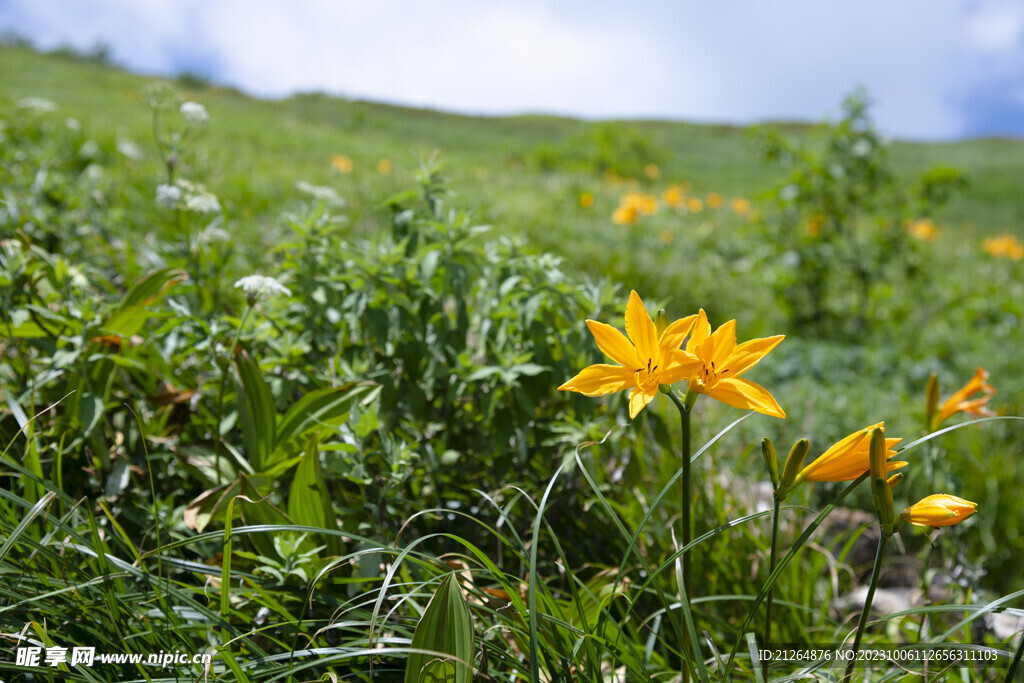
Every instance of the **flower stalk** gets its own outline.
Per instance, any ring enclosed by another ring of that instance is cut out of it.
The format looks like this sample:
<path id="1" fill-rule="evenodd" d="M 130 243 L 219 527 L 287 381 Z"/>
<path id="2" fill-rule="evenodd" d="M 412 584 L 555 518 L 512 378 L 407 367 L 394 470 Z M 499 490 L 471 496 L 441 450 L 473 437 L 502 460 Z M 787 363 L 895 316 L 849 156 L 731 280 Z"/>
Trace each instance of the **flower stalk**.
<path id="1" fill-rule="evenodd" d="M 769 578 L 774 573 L 777 562 L 779 515 L 780 507 L 799 470 L 809 450 L 809 440 L 803 439 L 796 442 L 787 457 L 782 478 L 779 478 L 777 459 L 774 446 L 770 440 L 766 438 L 762 440 L 762 452 L 775 490 L 772 523 Z M 773 610 L 774 584 L 769 585 L 765 600 L 766 609 L 764 635 L 764 648 L 770 647 Z M 763 675 L 767 681 L 769 661 L 764 661 L 763 666 Z"/>
<path id="2" fill-rule="evenodd" d="M 1015 674 L 1024 655 L 1024 636 L 1022 636 L 1019 644 L 1006 676 L 1005 683 L 1011 683 L 1014 679 Z"/>
<path id="3" fill-rule="evenodd" d="M 777 562 L 777 546 L 779 522 L 779 514 L 781 501 L 777 496 L 774 500 L 772 519 L 772 524 L 769 577 L 774 572 Z M 774 584 L 769 589 L 769 591 L 766 596 L 766 611 L 764 635 L 764 648 L 770 648 L 771 638 L 772 617 L 773 607 Z M 764 659 L 763 666 L 763 678 L 768 681 L 768 673 L 769 661 Z"/>
<path id="4" fill-rule="evenodd" d="M 842 681 L 851 681 L 852 672 L 865 630 L 873 599 L 880 577 L 881 567 L 889 537 L 884 532 L 880 534 L 868 590 L 860 617 L 853 647 L 853 653 L 849 660 Z"/>
<path id="5" fill-rule="evenodd" d="M 684 549 L 692 540 L 691 490 L 691 411 L 697 395 L 690 393 L 682 400 L 672 390 L 667 393 L 675 404 L 680 414 L 682 435 L 681 440 L 681 466 L 682 470 L 681 485 L 681 517 L 682 535 L 681 544 Z M 682 556 L 682 562 L 683 590 L 680 591 L 682 600 L 686 600 L 688 607 L 693 593 L 691 577 L 692 573 L 690 551 L 685 551 Z M 688 641 L 684 641 L 688 650 Z"/>
<path id="6" fill-rule="evenodd" d="M 894 513 L 891 487 L 887 475 L 887 445 L 883 429 L 878 427 L 871 429 L 869 435 L 870 443 L 869 450 L 870 472 L 874 505 L 878 516 L 880 528 L 879 540 L 868 590 L 860 617 L 854 642 L 852 655 L 847 665 L 843 679 L 845 681 L 850 679 L 867 623 L 873 599 L 880 576 L 882 563 L 887 543 L 894 532 Z"/>

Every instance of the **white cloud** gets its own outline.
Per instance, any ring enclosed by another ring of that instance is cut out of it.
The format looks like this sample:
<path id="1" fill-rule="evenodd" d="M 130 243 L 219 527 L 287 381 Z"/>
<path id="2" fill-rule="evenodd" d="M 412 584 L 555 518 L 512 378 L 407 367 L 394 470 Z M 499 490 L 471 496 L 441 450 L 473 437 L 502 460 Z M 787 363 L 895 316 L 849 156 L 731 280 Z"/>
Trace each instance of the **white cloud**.
<path id="1" fill-rule="evenodd" d="M 963 77 L 959 54 L 961 28 L 955 9 L 920 0 L 892 3 L 878 1 L 842 4 L 795 0 L 787 3 L 784 13 L 776 3 L 745 2 L 741 5 L 742 21 L 720 10 L 720 6 L 699 5 L 692 24 L 703 29 L 689 33 L 681 63 L 701 65 L 702 60 L 714 62 L 716 79 L 699 81 L 700 91 L 691 95 L 701 104 L 697 116 L 714 120 L 730 114 L 742 121 L 753 111 L 759 117 L 791 119 L 818 118 L 837 111 L 839 99 L 859 84 L 866 86 L 877 105 L 875 113 L 880 125 L 895 135 L 936 136 L 956 134 L 960 121 L 946 100 L 949 87 Z"/>
<path id="2" fill-rule="evenodd" d="M 719 3 L 634 0 L 627 9 L 617 2 L 519 0 L 484 3 L 462 0 L 423 3 L 392 0 L 372 2 L 236 0 L 94 0 L 8 0 L 0 11 L 0 26 L 11 20 L 44 48 L 68 42 L 84 48 L 101 41 L 111 44 L 114 58 L 139 71 L 165 73 L 209 63 L 209 76 L 260 96 L 281 96 L 298 91 L 321 90 L 350 96 L 477 113 L 549 112 L 598 117 L 655 117 L 740 122 L 769 119 L 811 120 L 838 113 L 838 101 L 860 83 L 866 86 L 876 103 L 874 112 L 881 128 L 891 135 L 923 138 L 956 136 L 965 129 L 964 104 L 980 88 L 1023 87 L 1024 4 L 1002 0 L 977 0 L 968 4 L 914 0 L 823 3 L 818 0 L 792 0 L 784 5 L 753 0 Z"/>
<path id="3" fill-rule="evenodd" d="M 966 23 L 967 35 L 979 52 L 986 55 L 1004 55 L 1008 53 L 1019 53 L 1024 39 L 1024 5 L 1017 2 L 994 2 L 977 7 Z"/>
<path id="4" fill-rule="evenodd" d="M 442 14 L 432 5 L 377 4 L 354 15 L 347 5 L 312 3 L 286 6 L 271 2 L 256 2 L 258 10 L 229 18 L 221 5 L 211 25 L 231 25 L 233 30 L 209 32 L 208 39 L 225 58 L 223 77 L 259 94 L 275 96 L 298 90 L 325 90 L 353 96 L 478 112 L 502 112 L 542 109 L 578 113 L 607 114 L 624 109 L 607 95 L 619 61 L 611 30 L 568 31 L 541 6 L 450 3 Z M 650 76 L 621 84 L 624 90 L 634 90 Z M 305 15 L 306 21 L 294 22 L 295 15 Z"/>

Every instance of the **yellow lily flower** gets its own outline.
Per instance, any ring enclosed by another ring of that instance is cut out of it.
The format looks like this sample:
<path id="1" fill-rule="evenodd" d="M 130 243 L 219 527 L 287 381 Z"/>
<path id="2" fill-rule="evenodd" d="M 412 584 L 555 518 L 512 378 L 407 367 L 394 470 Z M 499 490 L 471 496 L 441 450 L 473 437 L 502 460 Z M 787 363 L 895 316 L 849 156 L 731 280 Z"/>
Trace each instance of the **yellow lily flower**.
<path id="1" fill-rule="evenodd" d="M 675 352 L 681 363 L 690 358 L 697 358 L 698 370 L 688 378 L 688 392 L 702 393 L 733 407 L 752 410 L 768 415 L 785 419 L 785 414 L 772 395 L 763 387 L 739 376 L 756 364 L 783 339 L 784 335 L 752 340 L 736 345 L 735 320 L 728 321 L 712 333 L 705 311 L 701 308 L 684 351 Z"/>
<path id="2" fill-rule="evenodd" d="M 949 494 L 935 494 L 925 498 L 904 510 L 900 516 L 901 520 L 918 526 L 929 527 L 951 526 L 965 520 L 976 512 L 977 504 Z"/>
<path id="3" fill-rule="evenodd" d="M 833 445 L 813 462 L 802 469 L 794 480 L 793 487 L 803 481 L 834 482 L 855 480 L 861 475 L 870 470 L 870 446 L 872 430 L 877 429 L 884 431 L 884 421 L 853 433 Z M 892 448 L 903 440 L 899 438 L 885 438 L 885 446 L 886 472 L 906 466 L 907 462 L 889 460 L 896 453 Z"/>
<path id="4" fill-rule="evenodd" d="M 979 367 L 973 377 L 961 388 L 955 392 L 943 403 L 937 415 L 933 417 L 932 429 L 936 429 L 944 420 L 958 412 L 965 412 L 974 417 L 994 416 L 996 414 L 986 407 L 991 397 L 996 393 L 996 389 L 987 383 L 989 373 L 983 369 Z M 981 391 L 983 396 L 968 400 L 970 396 Z"/>
<path id="5" fill-rule="evenodd" d="M 628 338 L 612 326 L 593 320 L 585 321 L 600 350 L 619 365 L 597 364 L 589 366 L 557 389 L 564 391 L 573 391 L 589 396 L 601 396 L 632 388 L 629 398 L 630 418 L 634 418 L 658 394 L 660 385 L 669 385 L 686 379 L 694 373 L 699 363 L 696 358 L 675 354 L 691 330 L 697 317 L 692 315 L 669 324 L 659 335 L 657 326 L 648 314 L 639 295 L 632 290 L 626 310 L 625 325 Z"/>

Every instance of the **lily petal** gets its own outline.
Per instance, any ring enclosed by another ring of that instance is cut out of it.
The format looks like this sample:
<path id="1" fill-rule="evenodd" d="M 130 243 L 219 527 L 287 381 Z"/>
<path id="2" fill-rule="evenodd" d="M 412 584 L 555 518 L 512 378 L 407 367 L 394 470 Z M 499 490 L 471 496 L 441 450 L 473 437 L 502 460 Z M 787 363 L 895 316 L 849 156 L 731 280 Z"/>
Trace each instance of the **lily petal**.
<path id="1" fill-rule="evenodd" d="M 797 477 L 798 481 L 852 481 L 870 469 L 870 435 L 873 429 L 884 429 L 884 422 L 879 422 L 850 434 L 831 446 L 820 456 L 811 463 L 803 468 Z M 900 438 L 885 438 L 887 471 L 902 467 L 907 463 L 889 460 L 897 453 L 892 449 L 903 440 Z"/>
<path id="2" fill-rule="evenodd" d="M 657 358 L 658 350 L 658 340 L 657 329 L 654 322 L 648 314 L 640 297 L 636 292 L 632 291 L 626 308 L 625 321 L 626 330 L 629 337 L 636 349 L 636 354 L 642 362 L 638 365 L 646 365 L 646 359 Z"/>
<path id="3" fill-rule="evenodd" d="M 697 314 L 693 314 L 684 318 L 675 321 L 668 326 L 662 334 L 659 343 L 664 359 L 667 352 L 676 350 L 680 348 L 687 335 L 691 332 L 698 318 Z"/>
<path id="4" fill-rule="evenodd" d="M 643 365 L 638 358 L 636 349 L 619 330 L 610 325 L 592 320 L 587 320 L 586 324 L 592 333 L 599 348 L 604 354 L 626 368 L 635 369 Z"/>
<path id="5" fill-rule="evenodd" d="M 707 360 L 719 373 L 725 368 L 726 362 L 736 346 L 736 337 L 735 332 L 736 322 L 734 318 L 719 326 L 701 346 L 701 356 Z"/>
<path id="6" fill-rule="evenodd" d="M 865 458 L 859 462 L 847 461 L 832 463 L 828 466 L 817 469 L 803 478 L 807 481 L 828 482 L 852 481 L 870 470 L 869 458 Z M 886 461 L 886 473 L 901 468 L 909 464 L 904 461 L 890 461 Z"/>
<path id="7" fill-rule="evenodd" d="M 699 309 L 698 318 L 695 323 L 686 346 L 686 351 L 694 353 L 700 344 L 702 344 L 710 335 L 712 331 L 704 309 Z"/>
<path id="8" fill-rule="evenodd" d="M 731 377 L 738 377 L 755 365 L 769 352 L 784 339 L 786 335 L 779 335 L 766 338 L 753 339 L 736 346 L 728 360 L 724 370 L 728 370 Z"/>
<path id="9" fill-rule="evenodd" d="M 786 415 L 774 398 L 765 388 L 748 380 L 735 378 L 721 379 L 706 391 L 707 395 L 728 405 L 743 409 L 750 409 L 760 413 L 784 419 Z"/>
<path id="10" fill-rule="evenodd" d="M 574 377 L 562 385 L 558 389 L 564 391 L 573 391 L 589 396 L 600 396 L 621 391 L 634 385 L 633 373 L 629 368 L 604 364 L 595 364 L 585 368 Z"/>
<path id="11" fill-rule="evenodd" d="M 630 394 L 629 399 L 630 418 L 634 419 L 645 406 L 653 400 L 657 392 L 646 392 L 639 387 L 635 387 Z"/>
<path id="12" fill-rule="evenodd" d="M 666 363 L 666 367 L 661 371 L 659 379 L 660 384 L 667 385 L 674 384 L 694 376 L 704 364 L 699 358 L 683 350 L 677 350 L 662 356 L 662 361 Z"/>

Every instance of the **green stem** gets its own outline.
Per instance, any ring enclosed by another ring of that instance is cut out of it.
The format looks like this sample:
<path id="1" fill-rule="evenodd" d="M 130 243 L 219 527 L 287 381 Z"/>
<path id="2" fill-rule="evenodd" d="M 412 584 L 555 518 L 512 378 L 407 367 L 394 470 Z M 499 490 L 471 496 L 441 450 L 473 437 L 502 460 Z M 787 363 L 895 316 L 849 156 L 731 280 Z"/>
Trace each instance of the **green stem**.
<path id="1" fill-rule="evenodd" d="M 774 572 L 777 561 L 777 544 L 779 521 L 779 513 L 781 501 L 777 496 L 774 500 L 774 506 L 772 520 L 772 528 L 770 558 L 770 566 L 769 575 Z M 771 641 L 771 634 L 774 586 L 772 584 L 766 596 L 766 617 L 764 635 L 764 648 L 769 648 Z M 766 660 L 763 664 L 763 676 L 766 681 L 768 680 L 768 668 L 769 662 Z"/>
<path id="2" fill-rule="evenodd" d="M 674 392 L 670 391 L 666 394 L 672 399 L 680 413 L 682 434 L 681 461 L 682 474 L 681 481 L 681 500 L 682 530 L 681 547 L 685 548 L 691 542 L 692 536 L 691 501 L 691 411 L 693 403 L 689 393 L 685 401 L 679 399 Z M 688 608 L 691 601 L 692 593 L 690 552 L 685 552 L 682 556 L 682 570 L 683 586 L 680 592 L 680 599 L 686 601 Z M 683 667 L 683 679 L 684 683 L 689 680 L 689 670 Z M 684 651 L 691 656 L 689 644 L 689 640 L 684 639 Z"/>
<path id="3" fill-rule="evenodd" d="M 889 538 L 885 533 L 880 531 L 880 535 L 868 591 L 860 618 L 853 646 L 852 654 L 846 668 L 843 679 L 845 681 L 850 679 L 866 626 L 875 592 L 880 576 L 882 563 L 887 542 Z"/>
<path id="4" fill-rule="evenodd" d="M 691 498 L 691 422 L 690 417 L 691 413 L 689 409 L 684 409 L 681 414 L 682 438 L 682 480 L 681 484 L 682 492 L 682 547 L 688 546 L 692 539 Z M 690 553 L 686 552 L 682 557 L 684 581 L 688 597 L 692 595 L 691 570 L 691 560 Z"/>
<path id="5" fill-rule="evenodd" d="M 236 330 L 232 344 L 228 351 L 228 359 L 221 367 L 221 383 L 216 410 L 216 431 L 214 435 L 214 443 L 217 484 L 221 484 L 222 477 L 221 468 L 222 449 L 221 438 L 221 424 L 223 416 L 223 404 L 228 378 L 228 368 L 234 355 L 234 351 L 238 344 L 243 329 L 251 312 L 254 307 L 255 301 L 251 301 L 248 305 Z M 216 354 L 216 344 L 214 350 Z"/>
<path id="6" fill-rule="evenodd" d="M 1022 634 L 1021 639 L 1005 679 L 1005 683 L 1010 683 L 1014 680 L 1014 676 L 1024 654 L 1024 634 Z"/>
<path id="7" fill-rule="evenodd" d="M 745 634 L 757 610 L 778 577 L 788 566 L 822 523 L 848 495 L 868 478 L 869 473 L 865 472 L 835 496 L 804 530 L 780 561 L 752 603 L 740 626 L 735 632 Z M 737 637 L 732 646 L 725 667 L 723 679 L 730 680 L 730 673 L 735 662 L 741 643 L 745 642 L 744 637 Z"/>

